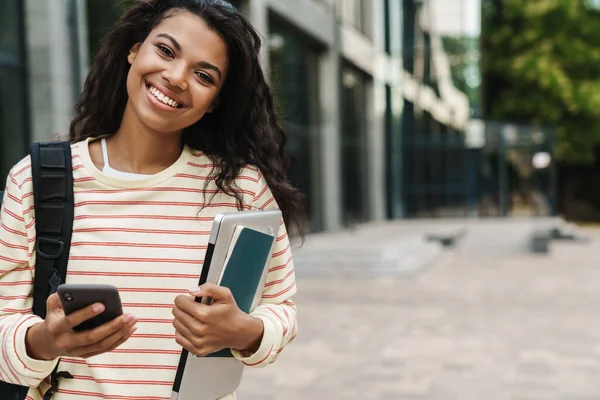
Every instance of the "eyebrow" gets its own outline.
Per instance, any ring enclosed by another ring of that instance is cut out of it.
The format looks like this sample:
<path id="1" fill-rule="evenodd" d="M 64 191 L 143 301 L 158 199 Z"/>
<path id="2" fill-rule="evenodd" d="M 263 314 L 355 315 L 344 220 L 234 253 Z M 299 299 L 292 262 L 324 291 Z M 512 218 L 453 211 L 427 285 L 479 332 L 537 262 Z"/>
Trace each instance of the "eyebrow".
<path id="1" fill-rule="evenodd" d="M 212 70 L 218 75 L 219 79 L 222 79 L 222 74 L 220 70 L 217 66 L 210 63 L 206 61 L 201 61 L 197 63 L 198 67 Z M 161 33 L 156 36 L 160 37 L 165 38 L 171 41 L 173 45 L 177 50 L 179 52 L 183 51 L 182 50 L 181 46 L 179 43 L 175 38 L 170 35 L 166 33 Z"/>

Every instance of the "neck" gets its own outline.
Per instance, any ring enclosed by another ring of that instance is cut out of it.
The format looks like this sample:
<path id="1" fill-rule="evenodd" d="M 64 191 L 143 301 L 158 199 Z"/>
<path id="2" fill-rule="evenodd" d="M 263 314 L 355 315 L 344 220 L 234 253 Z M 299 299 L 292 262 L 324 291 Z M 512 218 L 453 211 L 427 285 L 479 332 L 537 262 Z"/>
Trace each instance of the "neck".
<path id="1" fill-rule="evenodd" d="M 121 171 L 139 174 L 155 174 L 167 168 L 176 162 L 182 151 L 182 132 L 165 133 L 152 131 L 136 119 L 126 117 L 133 114 L 128 103 L 121 125 L 115 134 L 106 140 L 109 148 L 110 163 L 112 167 Z"/>

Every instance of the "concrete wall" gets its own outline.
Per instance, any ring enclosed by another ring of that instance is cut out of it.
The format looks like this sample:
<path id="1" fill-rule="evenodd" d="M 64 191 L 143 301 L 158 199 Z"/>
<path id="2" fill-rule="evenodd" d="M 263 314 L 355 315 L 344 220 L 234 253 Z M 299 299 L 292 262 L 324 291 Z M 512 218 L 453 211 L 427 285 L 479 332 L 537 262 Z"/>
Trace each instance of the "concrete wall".
<path id="1" fill-rule="evenodd" d="M 31 141 L 50 140 L 56 134 L 66 137 L 72 115 L 75 98 L 79 84 L 75 78 L 73 67 L 72 35 L 69 31 L 69 12 L 70 0 L 25 0 L 27 50 L 30 108 Z"/>

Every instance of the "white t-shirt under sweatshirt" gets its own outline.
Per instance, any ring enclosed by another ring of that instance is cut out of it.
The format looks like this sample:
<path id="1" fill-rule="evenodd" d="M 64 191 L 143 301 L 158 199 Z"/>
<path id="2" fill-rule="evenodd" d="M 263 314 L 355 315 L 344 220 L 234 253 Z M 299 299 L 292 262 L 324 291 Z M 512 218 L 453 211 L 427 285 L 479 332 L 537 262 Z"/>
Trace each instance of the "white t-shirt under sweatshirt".
<path id="1" fill-rule="evenodd" d="M 91 163 L 88 140 L 72 145 L 75 204 L 75 213 L 67 279 L 68 283 L 112 284 L 119 288 L 124 310 L 139 318 L 138 329 L 129 340 L 113 351 L 87 359 L 64 357 L 60 359 L 59 371 L 70 371 L 74 379 L 62 379 L 53 400 L 81 399 L 169 400 L 181 349 L 176 342 L 171 310 L 177 295 L 186 294 L 188 288 L 197 285 L 214 216 L 218 213 L 236 211 L 235 199 L 222 193 L 216 195 L 209 206 L 202 210 L 204 186 L 212 167 L 210 159 L 201 152 L 185 148 L 180 157 L 173 165 L 158 174 L 125 179 L 103 173 Z M 32 314 L 32 287 L 36 261 L 35 244 L 35 221 L 30 159 L 26 157 L 9 173 L 0 219 L 0 380 L 31 387 L 27 399 L 40 400 L 49 386 L 48 377 L 59 360 L 41 361 L 28 358 L 25 346 L 25 334 L 29 327 L 42 321 Z M 258 351 L 249 357 L 235 356 L 251 367 L 262 367 L 274 362 L 282 350 L 296 335 L 296 308 L 291 298 L 296 291 L 295 278 L 289 240 L 282 221 L 260 305 L 252 314 L 264 322 L 264 336 Z M 277 205 L 261 173 L 256 167 L 247 166 L 236 181 L 242 193 L 245 209 L 275 209 Z M 212 182 L 208 187 L 207 200 L 217 189 Z M 224 399 L 234 399 L 232 393 Z"/>

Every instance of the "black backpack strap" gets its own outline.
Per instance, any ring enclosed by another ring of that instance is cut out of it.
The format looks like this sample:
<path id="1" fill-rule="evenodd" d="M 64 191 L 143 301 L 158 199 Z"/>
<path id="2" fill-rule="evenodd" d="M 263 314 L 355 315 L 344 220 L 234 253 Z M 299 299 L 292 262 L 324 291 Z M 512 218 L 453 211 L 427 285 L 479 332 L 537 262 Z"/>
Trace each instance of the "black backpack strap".
<path id="1" fill-rule="evenodd" d="M 71 149 L 69 143 L 59 142 L 35 143 L 30 146 L 31 167 L 34 192 L 34 202 L 37 238 L 36 246 L 37 258 L 34 280 L 33 303 L 33 313 L 43 318 L 46 314 L 46 301 L 49 295 L 55 292 L 60 284 L 66 280 L 66 273 L 71 240 L 74 212 L 74 204 Z M 0 382 L 0 396 L 2 400 L 25 400 L 29 387 L 21 386 Z M 58 364 L 51 375 L 51 387 L 43 396 L 43 400 L 50 400 L 58 386 L 58 380 L 62 378 L 72 378 L 71 374 L 65 371 L 58 372 Z M 3 201 L 3 192 L 0 192 L 0 202 Z"/>
<path id="2" fill-rule="evenodd" d="M 71 150 L 70 144 L 66 142 L 48 142 L 30 144 L 31 165 L 34 193 L 34 201 L 37 239 L 36 244 L 37 259 L 34 280 L 33 313 L 44 319 L 46 314 L 46 301 L 49 295 L 55 293 L 59 285 L 65 282 L 72 233 L 74 210 L 73 184 Z"/>
<path id="3" fill-rule="evenodd" d="M 65 282 L 72 234 L 74 213 L 74 202 L 71 149 L 70 144 L 66 142 L 48 142 L 30 144 L 31 167 L 33 184 L 36 232 L 36 254 L 37 258 L 34 279 L 33 306 L 33 313 L 44 319 L 46 315 L 46 301 L 49 296 L 57 291 L 59 285 Z M 51 387 L 44 395 L 44 400 L 50 400 L 58 386 L 58 379 L 63 378 L 71 379 L 72 375 L 65 371 L 58 371 L 58 364 L 51 375 Z"/>

